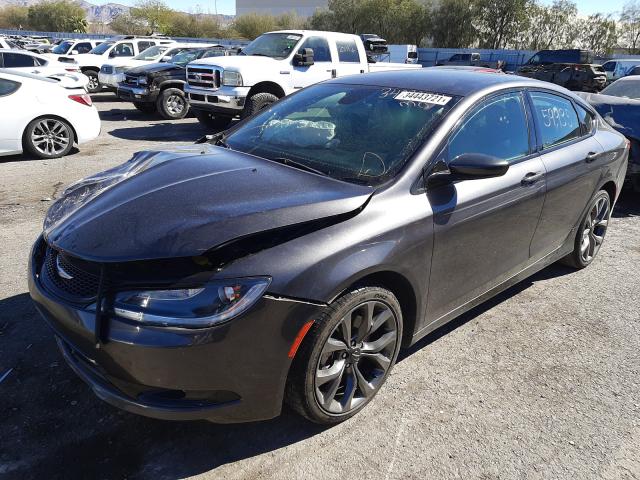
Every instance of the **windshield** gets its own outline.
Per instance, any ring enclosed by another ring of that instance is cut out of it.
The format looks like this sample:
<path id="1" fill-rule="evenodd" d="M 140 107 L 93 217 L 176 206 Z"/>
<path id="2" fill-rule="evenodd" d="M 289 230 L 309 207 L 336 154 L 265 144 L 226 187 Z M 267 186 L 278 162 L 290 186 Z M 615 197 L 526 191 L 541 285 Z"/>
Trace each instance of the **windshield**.
<path id="1" fill-rule="evenodd" d="M 211 50 L 207 49 L 193 49 L 195 50 L 182 51 L 172 57 L 171 62 L 178 65 L 183 66 L 192 61 L 201 58 L 216 56 L 224 56 L 224 49 L 215 49 Z"/>
<path id="2" fill-rule="evenodd" d="M 285 159 L 334 178 L 360 184 L 377 185 L 394 176 L 456 102 L 457 98 L 424 92 L 406 91 L 401 89 L 373 86 L 331 84 L 312 86 L 253 116 L 224 139 L 231 149 L 286 163 Z"/>
<path id="3" fill-rule="evenodd" d="M 101 55 L 105 53 L 110 48 L 116 43 L 114 42 L 104 42 L 94 48 L 90 51 L 87 53 Z"/>
<path id="4" fill-rule="evenodd" d="M 633 99 L 640 99 L 640 81 L 630 80 L 625 80 L 621 81 L 617 81 L 613 83 L 600 92 L 600 94 Z"/>
<path id="5" fill-rule="evenodd" d="M 241 55 L 265 56 L 278 59 L 283 59 L 288 57 L 302 36 L 298 34 L 278 33 L 269 33 L 260 36 L 254 40 L 242 50 Z"/>
<path id="6" fill-rule="evenodd" d="M 159 59 L 165 51 L 167 51 L 169 47 L 165 45 L 156 45 L 158 46 L 153 46 L 146 49 L 133 58 L 133 60 L 153 61 Z"/>
<path id="7" fill-rule="evenodd" d="M 70 41 L 64 41 L 52 49 L 52 53 L 57 54 L 66 54 L 69 49 L 70 49 L 74 42 Z"/>

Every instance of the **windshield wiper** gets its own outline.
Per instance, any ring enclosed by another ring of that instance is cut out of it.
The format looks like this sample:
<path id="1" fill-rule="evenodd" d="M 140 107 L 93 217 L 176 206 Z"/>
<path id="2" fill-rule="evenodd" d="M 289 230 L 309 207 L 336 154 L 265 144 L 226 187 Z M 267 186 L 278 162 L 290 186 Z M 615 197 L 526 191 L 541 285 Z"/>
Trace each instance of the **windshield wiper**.
<path id="1" fill-rule="evenodd" d="M 216 146 L 221 146 L 230 150 L 230 146 L 226 142 L 227 137 L 224 132 L 220 132 L 212 135 L 206 135 L 198 139 L 194 143 L 196 144 L 209 143 Z"/>
<path id="2" fill-rule="evenodd" d="M 285 157 L 277 157 L 268 159 L 303 170 L 314 173 L 324 176 L 328 176 L 328 174 L 305 164 Z"/>

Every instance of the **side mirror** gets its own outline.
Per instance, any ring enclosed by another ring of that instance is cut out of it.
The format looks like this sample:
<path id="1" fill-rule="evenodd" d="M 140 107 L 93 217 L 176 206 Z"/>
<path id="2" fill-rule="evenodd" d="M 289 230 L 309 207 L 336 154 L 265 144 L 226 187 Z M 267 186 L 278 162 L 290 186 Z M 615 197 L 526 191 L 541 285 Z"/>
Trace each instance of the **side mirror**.
<path id="1" fill-rule="evenodd" d="M 109 53 L 109 58 L 113 58 L 116 57 L 116 53 L 115 49 L 113 50 Z"/>
<path id="2" fill-rule="evenodd" d="M 302 48 L 295 54 L 293 58 L 293 62 L 295 66 L 310 66 L 314 64 L 314 56 L 313 49 L 309 48 Z"/>
<path id="3" fill-rule="evenodd" d="M 456 157 L 448 163 L 450 174 L 457 180 L 468 180 L 475 179 L 496 177 L 504 175 L 509 168 L 509 164 L 506 160 L 487 155 L 476 153 L 466 153 Z"/>

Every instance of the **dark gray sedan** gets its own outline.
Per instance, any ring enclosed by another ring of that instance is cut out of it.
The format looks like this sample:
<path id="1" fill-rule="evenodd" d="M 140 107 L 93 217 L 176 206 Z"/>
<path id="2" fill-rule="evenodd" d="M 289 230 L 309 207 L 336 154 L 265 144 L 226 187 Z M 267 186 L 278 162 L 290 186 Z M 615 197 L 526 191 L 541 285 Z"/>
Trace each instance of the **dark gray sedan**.
<path id="1" fill-rule="evenodd" d="M 43 233 L 32 249 L 29 280 L 31 297 L 52 328 L 65 359 L 99 397 L 124 410 L 159 418 L 241 422 L 278 416 L 284 401 L 312 421 L 329 424 L 343 421 L 366 406 L 385 382 L 401 350 L 474 306 L 559 259 L 578 269 L 591 264 L 601 247 L 625 173 L 629 149 L 627 140 L 608 126 L 591 106 L 565 89 L 522 77 L 467 71 L 419 70 L 353 76 L 312 86 L 278 102 L 225 133 L 214 135 L 205 143 L 171 151 L 141 152 L 124 165 L 71 185 L 49 210 Z"/>

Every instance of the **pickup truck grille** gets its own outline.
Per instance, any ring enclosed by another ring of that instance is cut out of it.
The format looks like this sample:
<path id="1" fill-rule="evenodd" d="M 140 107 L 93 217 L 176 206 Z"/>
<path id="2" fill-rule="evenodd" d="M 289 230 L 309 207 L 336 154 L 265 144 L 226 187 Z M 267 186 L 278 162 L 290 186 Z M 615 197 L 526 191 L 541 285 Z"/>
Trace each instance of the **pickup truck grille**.
<path id="1" fill-rule="evenodd" d="M 124 84 L 134 86 L 138 86 L 138 76 L 129 75 L 125 75 Z"/>
<path id="2" fill-rule="evenodd" d="M 215 67 L 195 66 L 193 67 L 187 67 L 187 81 L 189 85 L 195 87 L 216 89 L 220 87 L 221 69 Z"/>

